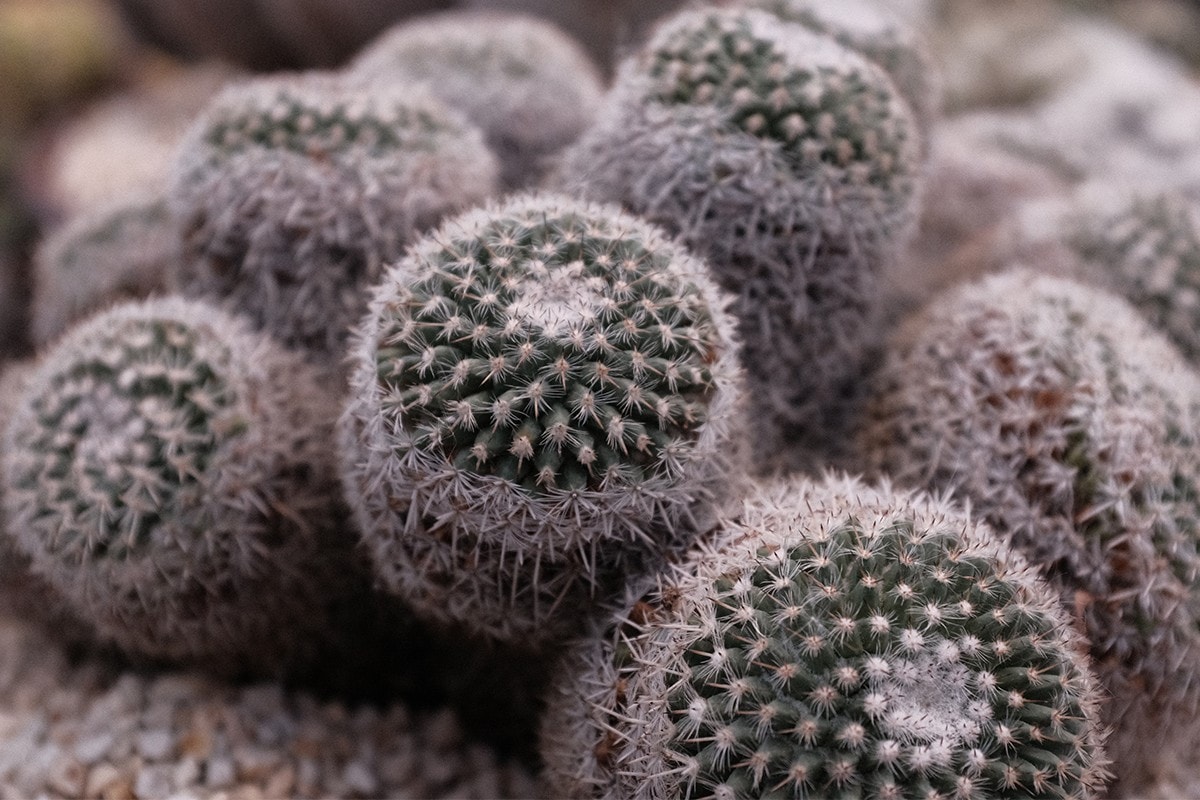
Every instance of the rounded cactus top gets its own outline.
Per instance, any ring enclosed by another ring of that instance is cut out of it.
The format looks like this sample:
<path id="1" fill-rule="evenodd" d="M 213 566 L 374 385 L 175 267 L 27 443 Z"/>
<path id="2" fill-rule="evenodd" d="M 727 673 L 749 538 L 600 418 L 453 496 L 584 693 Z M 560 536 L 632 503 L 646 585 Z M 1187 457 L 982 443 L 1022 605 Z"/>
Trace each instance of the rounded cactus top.
<path id="1" fill-rule="evenodd" d="M 558 686 L 543 733 L 552 787 L 564 796 L 646 798 L 780 796 L 907 798 L 1083 797 L 1104 778 L 1096 690 L 1056 597 L 1021 560 L 957 509 L 927 496 L 865 486 L 854 480 L 830 477 L 818 483 L 791 481 L 764 485 L 748 498 L 742 516 L 629 608 L 603 636 L 580 647 Z"/>
<path id="2" fill-rule="evenodd" d="M 419 81 L 450 107 L 459 110 L 483 130 L 490 145 L 503 162 L 507 186 L 530 185 L 541 171 L 541 161 L 576 138 L 594 114 L 604 90 L 599 72 L 578 44 L 551 23 L 535 17 L 494 12 L 454 11 L 405 22 L 383 35 L 354 61 L 348 74 L 374 85 Z"/>
<path id="3" fill-rule="evenodd" d="M 640 91 L 659 103 L 670 105 L 699 105 L 719 109 L 737 129 L 777 144 L 794 173 L 805 175 L 833 171 L 849 185 L 870 186 L 903 194 L 912 189 L 919 136 L 910 110 L 882 69 L 828 37 L 800 26 L 787 24 L 772 14 L 754 9 L 730 10 L 700 9 L 678 14 L 662 26 L 631 67 L 648 80 Z"/>
<path id="4" fill-rule="evenodd" d="M 212 100 L 191 136 L 205 147 L 209 157 L 218 159 L 261 150 L 295 153 L 317 161 L 393 156 L 396 152 L 433 152 L 449 146 L 472 130 L 427 92 L 407 86 L 370 92 L 354 89 L 348 82 L 334 75 L 311 74 L 254 79 L 227 87 Z"/>
<path id="5" fill-rule="evenodd" d="M 1086 275 L 1107 283 L 1128 299 L 1154 324 L 1161 329 L 1191 361 L 1200 360 L 1200 220 L 1191 204 L 1181 196 L 1170 193 L 1134 198 L 1107 213 L 1078 214 L 1066 223 L 1065 242 L 1082 259 Z"/>
<path id="6" fill-rule="evenodd" d="M 650 226 L 615 210 L 540 196 L 521 199 L 459 217 L 419 245 L 387 277 L 376 299 L 372 335 L 379 392 L 406 433 L 409 446 L 438 456 L 471 473 L 501 477 L 534 494 L 631 486 L 672 475 L 709 419 L 709 408 L 722 380 L 717 364 L 732 348 L 720 298 L 705 276 L 701 265 Z"/>

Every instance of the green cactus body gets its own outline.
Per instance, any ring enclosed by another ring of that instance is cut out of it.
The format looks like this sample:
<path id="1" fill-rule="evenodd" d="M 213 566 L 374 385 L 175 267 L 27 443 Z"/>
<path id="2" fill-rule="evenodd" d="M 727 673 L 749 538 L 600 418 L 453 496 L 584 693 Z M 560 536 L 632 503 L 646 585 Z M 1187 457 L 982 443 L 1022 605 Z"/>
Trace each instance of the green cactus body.
<path id="1" fill-rule="evenodd" d="M 618 203 L 677 234 L 709 263 L 719 283 L 735 295 L 752 402 L 757 456 L 764 466 L 797 466 L 839 437 L 832 431 L 845 389 L 864 360 L 877 303 L 878 274 L 910 236 L 919 202 L 919 132 L 907 105 L 881 68 L 827 37 L 758 10 L 695 9 L 668 19 L 645 48 L 623 65 L 615 87 L 597 121 L 564 156 L 556 181 L 581 196 Z"/>
<path id="2" fill-rule="evenodd" d="M 558 597 L 574 581 L 595 582 L 604 553 L 664 548 L 704 526 L 733 482 L 728 476 L 738 461 L 739 389 L 735 344 L 723 297 L 705 276 L 702 266 L 650 226 L 613 209 L 533 194 L 465 215 L 420 242 L 377 286 L 368 319 L 360 331 L 351 402 L 342 426 L 348 493 L 360 497 L 360 519 L 385 574 L 404 548 L 422 548 L 444 539 L 447 573 L 462 572 L 482 559 L 504 572 L 524 563 L 530 585 L 496 586 L 500 609 L 505 593 L 527 591 Z M 533 625 L 556 604 L 543 599 L 544 608 L 524 622 Z"/>
<path id="3" fill-rule="evenodd" d="M 818 483 L 780 482 L 759 487 L 746 501 L 744 513 L 594 636 L 581 642 L 562 670 L 543 729 L 543 751 L 554 796 L 624 798 L 744 797 L 909 798 L 1088 797 L 1104 779 L 1097 689 L 1054 594 L 1022 561 L 951 505 L 927 497 L 831 476 Z"/>
<path id="4" fill-rule="evenodd" d="M 1085 632 L 1098 673 L 1110 697 L 1103 716 L 1114 729 L 1112 749 L 1122 792 L 1142 789 L 1172 752 L 1192 753 L 1198 734 L 1194 720 L 1200 700 L 1200 684 L 1193 666 L 1200 655 L 1200 554 L 1197 547 L 1200 471 L 1197 455 L 1200 380 L 1173 348 L 1124 301 L 1100 290 L 1019 268 L 944 295 L 898 334 L 874 388 L 862 444 L 870 467 L 906 483 L 955 492 L 1046 575 Z"/>
<path id="5" fill-rule="evenodd" d="M 46 239 L 35 258 L 35 269 L 31 331 L 34 342 L 44 345 L 82 317 L 104 306 L 118 301 L 144 298 L 165 288 L 167 268 L 175 252 L 176 238 L 165 203 L 161 198 L 137 197 L 72 221 Z"/>
<path id="6" fill-rule="evenodd" d="M 365 288 L 378 278 L 384 263 L 398 258 L 410 240 L 449 212 L 482 200 L 495 189 L 495 163 L 479 132 L 423 91 L 404 85 L 369 92 L 331 76 L 265 78 L 228 88 L 214 99 L 181 145 L 171 179 L 171 210 L 182 233 L 182 254 L 171 274 L 172 284 L 186 294 L 214 299 L 249 317 L 286 343 L 330 358 L 340 357 L 351 326 L 364 312 Z"/>
<path id="7" fill-rule="evenodd" d="M 924 152 L 928 156 L 929 136 L 939 116 L 940 90 L 937 84 L 937 69 L 927 45 L 919 34 L 883 3 L 876 0 L 749 0 L 748 7 L 765 10 L 788 22 L 799 24 L 835 39 L 842 45 L 861 53 L 884 69 L 910 105 L 923 134 L 922 141 Z"/>
<path id="8" fill-rule="evenodd" d="M 1082 275 L 1088 279 L 1102 282 L 1127 298 L 1193 362 L 1200 360 L 1200 222 L 1186 199 L 1173 193 L 1133 199 L 1112 213 L 1080 214 L 1066 222 L 1065 244 L 1082 260 Z"/>
<path id="9" fill-rule="evenodd" d="M 516 14 L 458 11 L 406 22 L 389 31 L 362 52 L 349 69 L 349 77 L 374 85 L 421 82 L 448 106 L 461 111 L 484 132 L 488 145 L 500 160 L 503 185 L 509 188 L 536 185 L 552 156 L 574 140 L 589 123 L 599 104 L 603 89 L 600 75 L 580 46 L 552 24 L 537 18 Z"/>
<path id="10" fill-rule="evenodd" d="M 4 509 L 17 545 L 33 566 L 100 634 L 131 651 L 168 659 L 210 662 L 218 667 L 266 669 L 306 657 L 329 632 L 328 610 L 340 601 L 354 571 L 351 540 L 335 527 L 342 512 L 332 471 L 322 466 L 328 457 L 335 400 L 300 359 L 208 305 L 172 299 L 116 307 L 75 328 L 44 354 L 26 387 L 3 440 Z"/>

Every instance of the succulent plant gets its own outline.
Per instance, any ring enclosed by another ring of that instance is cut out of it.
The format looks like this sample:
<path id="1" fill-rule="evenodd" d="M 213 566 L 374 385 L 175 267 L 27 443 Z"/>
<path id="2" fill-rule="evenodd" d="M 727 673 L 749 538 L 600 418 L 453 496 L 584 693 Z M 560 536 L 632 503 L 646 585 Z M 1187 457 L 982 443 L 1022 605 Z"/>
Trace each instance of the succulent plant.
<path id="1" fill-rule="evenodd" d="M 665 21 L 649 44 L 625 64 L 599 120 L 566 152 L 556 180 L 573 194 L 619 203 L 668 229 L 708 261 L 719 283 L 735 294 L 753 411 L 759 463 L 804 461 L 810 441 L 819 449 L 828 414 L 836 415 L 845 389 L 863 361 L 876 309 L 878 274 L 909 236 L 917 211 L 920 158 L 918 130 L 908 106 L 880 68 L 828 38 L 759 10 L 695 9 Z"/>
<path id="2" fill-rule="evenodd" d="M 594 589 L 606 569 L 657 557 L 704 528 L 737 484 L 735 467 L 741 458 L 740 376 L 726 297 L 708 280 L 702 264 L 652 226 L 612 208 L 546 195 L 525 195 L 464 214 L 419 241 L 376 287 L 355 347 L 350 401 L 342 421 L 343 479 L 383 583 L 435 617 L 463 622 L 498 637 L 551 636 L 555 620 L 571 620 L 571 596 Z"/>
<path id="3" fill-rule="evenodd" d="M 760 486 L 747 498 L 743 512 L 642 594 L 578 644 L 564 663 L 544 720 L 542 749 L 552 796 L 577 798 L 808 797 L 930 798 L 1088 797 L 1101 788 L 1105 775 L 1097 690 L 1081 647 L 1051 589 L 987 529 L 946 501 L 829 474 L 819 482 L 781 481 Z"/>
<path id="4" fill-rule="evenodd" d="M 175 249 L 176 236 L 164 199 L 138 196 L 77 218 L 47 237 L 39 249 L 34 262 L 34 286 L 31 317 L 31 336 L 36 344 L 44 345 L 88 313 L 118 301 L 144 298 L 165 288 L 167 270 Z"/>
<path id="5" fill-rule="evenodd" d="M 599 72 L 577 43 L 547 21 L 519 14 L 456 11 L 406 22 L 387 32 L 360 54 L 350 67 L 350 75 L 374 85 L 422 82 L 446 105 L 460 111 L 484 132 L 488 144 L 500 161 L 504 186 L 514 188 L 537 184 L 551 156 L 576 139 L 590 121 L 599 104 L 603 89 Z"/>
<path id="6" fill-rule="evenodd" d="M 182 233 L 182 253 L 170 278 L 184 294 L 219 300 L 277 336 L 285 345 L 308 348 L 327 357 L 341 358 L 349 330 L 365 310 L 366 290 L 416 234 L 435 224 L 446 213 L 474 203 L 493 193 L 496 166 L 478 131 L 423 92 L 407 85 L 369 91 L 330 76 L 309 75 L 265 78 L 230 87 L 217 96 L 193 126 L 180 149 L 171 180 L 170 203 Z"/>
<path id="7" fill-rule="evenodd" d="M 344 514 L 329 459 L 337 400 L 301 358 L 206 304 L 172 298 L 115 307 L 76 327 L 42 355 L 7 426 L 0 455 L 5 515 L 17 546 L 39 574 L 101 635 L 133 653 L 170 660 L 202 662 L 219 670 L 272 672 L 305 663 L 334 638 L 333 610 L 345 602 L 355 577 L 354 535 L 340 525 Z"/>
<path id="8" fill-rule="evenodd" d="M 912 108 L 922 132 L 922 142 L 927 156 L 931 132 L 939 116 L 940 89 L 937 84 L 938 72 L 928 45 L 918 31 L 909 24 L 886 3 L 879 0 L 746 0 L 746 6 L 767 11 L 786 21 L 803 25 L 815 31 L 832 37 L 845 46 L 861 53 L 884 69 Z"/>
<path id="9" fill-rule="evenodd" d="M 1193 755 L 1199 734 L 1194 721 L 1200 701 L 1200 554 L 1196 553 L 1200 506 L 1200 464 L 1196 455 L 1200 432 L 1200 380 L 1174 349 L 1120 297 L 1067 280 L 1016 269 L 943 295 L 897 334 L 874 389 L 862 443 L 870 467 L 905 483 L 955 492 L 1046 575 L 1086 635 L 1098 675 L 1110 696 L 1103 717 L 1114 729 L 1112 752 L 1123 792 L 1142 788 L 1172 751 Z"/>

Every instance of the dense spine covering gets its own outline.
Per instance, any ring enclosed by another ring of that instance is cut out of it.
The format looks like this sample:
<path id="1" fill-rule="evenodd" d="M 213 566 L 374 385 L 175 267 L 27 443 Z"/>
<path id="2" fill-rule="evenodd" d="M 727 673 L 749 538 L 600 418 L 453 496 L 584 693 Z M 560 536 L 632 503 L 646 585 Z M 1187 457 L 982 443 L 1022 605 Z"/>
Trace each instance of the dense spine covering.
<path id="1" fill-rule="evenodd" d="M 510 189 L 537 184 L 551 157 L 578 137 L 598 108 L 603 89 L 599 72 L 578 44 L 553 25 L 541 19 L 518 14 L 459 11 L 414 20 L 392 29 L 363 51 L 349 67 L 349 76 L 377 86 L 421 82 L 449 107 L 460 111 L 484 132 L 487 143 L 501 163 L 502 184 Z"/>
<path id="2" fill-rule="evenodd" d="M 184 139 L 171 178 L 170 203 L 181 232 L 181 254 L 172 273 L 172 284 L 186 294 L 214 299 L 249 317 L 289 346 L 306 348 L 328 357 L 341 358 L 349 330 L 364 312 L 366 290 L 417 234 L 436 224 L 443 215 L 482 200 L 495 190 L 496 165 L 479 132 L 424 91 L 405 85 L 368 90 L 332 76 L 306 75 L 262 78 L 227 88 L 214 99 Z"/>
<path id="3" fill-rule="evenodd" d="M 114 307 L 73 329 L 42 356 L 7 426 L 0 455 L 5 515 L 17 545 L 33 566 L 98 633 L 132 652 L 173 660 L 204 662 L 218 669 L 268 671 L 306 662 L 332 636 L 330 614 L 354 583 L 353 535 L 345 528 L 335 472 L 329 465 L 337 401 L 303 360 L 211 306 L 178 298 Z"/>
<path id="4" fill-rule="evenodd" d="M 164 199 L 152 197 L 135 197 L 73 220 L 49 236 L 41 246 L 34 261 L 34 284 L 31 319 L 31 337 L 36 344 L 44 345 L 84 316 L 103 307 L 123 300 L 142 299 L 165 288 L 167 269 L 175 250 L 176 235 Z"/>
<path id="5" fill-rule="evenodd" d="M 826 798 L 1083 798 L 1100 790 L 1105 775 L 1097 691 L 1080 644 L 1051 590 L 984 527 L 942 500 L 830 476 L 819 482 L 780 481 L 752 492 L 741 515 L 578 646 L 565 662 L 543 726 L 543 754 L 552 795 L 575 798 L 821 797 Z"/>
<path id="6" fill-rule="evenodd" d="M 740 373 L 726 298 L 706 276 L 703 265 L 653 227 L 618 210 L 548 195 L 526 195 L 462 215 L 416 244 L 377 286 L 355 347 L 350 403 L 342 421 L 344 481 L 383 582 L 434 616 L 480 627 L 493 637 L 550 636 L 558 619 L 570 624 L 575 596 L 596 586 L 607 569 L 661 556 L 706 526 L 735 488 L 743 451 Z"/>
<path id="7" fill-rule="evenodd" d="M 755 422 L 756 449 L 762 462 L 796 466 L 807 458 L 809 446 L 824 448 L 822 414 L 837 414 L 842 393 L 864 360 L 877 303 L 879 273 L 910 235 L 918 206 L 920 135 L 910 109 L 881 68 L 829 38 L 759 10 L 694 9 L 662 24 L 649 44 L 625 63 L 599 120 L 564 155 L 557 180 L 575 194 L 619 203 L 671 231 L 707 260 L 719 283 L 735 295 Z"/>
<path id="8" fill-rule="evenodd" d="M 861 53 L 883 68 L 912 108 L 923 135 L 922 144 L 928 156 L 931 134 L 940 114 L 940 88 L 937 83 L 938 71 L 928 45 L 917 31 L 880 0 L 747 0 L 747 6 L 768 11 L 785 21 L 803 25 L 815 31 L 832 37 L 845 46 Z"/>
<path id="9" fill-rule="evenodd" d="M 904 482 L 956 493 L 1047 576 L 1086 634 L 1097 671 L 1110 697 L 1103 716 L 1115 728 L 1112 749 L 1123 791 L 1138 791 L 1173 750 L 1190 754 L 1198 739 L 1195 719 L 1200 703 L 1200 556 L 1197 552 L 1200 486 L 1197 444 L 1200 439 L 1200 380 L 1175 350 L 1121 298 L 1074 282 L 1018 269 L 946 293 L 898 333 L 873 391 L 863 448 L 871 467 Z"/>

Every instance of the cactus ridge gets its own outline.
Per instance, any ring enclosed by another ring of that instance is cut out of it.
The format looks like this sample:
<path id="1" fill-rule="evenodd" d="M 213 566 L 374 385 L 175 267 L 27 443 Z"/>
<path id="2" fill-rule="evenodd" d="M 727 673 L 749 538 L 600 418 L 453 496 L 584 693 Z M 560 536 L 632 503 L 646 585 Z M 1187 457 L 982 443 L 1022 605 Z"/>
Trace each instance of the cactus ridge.
<path id="1" fill-rule="evenodd" d="M 553 790 L 571 797 L 837 797 L 903 798 L 1086 797 L 1104 778 L 1097 690 L 1052 591 L 988 532 L 942 501 L 830 477 L 816 487 L 780 481 L 760 488 L 747 502 L 745 514 L 619 615 L 608 632 L 578 647 L 562 678 L 543 732 Z M 592 729 L 576 737 L 553 736 L 568 723 Z"/>
<path id="2" fill-rule="evenodd" d="M 847 70 L 838 48 L 824 37 L 784 26 L 766 13 L 747 10 L 738 14 L 712 13 L 660 33 L 646 54 L 643 68 L 651 79 L 652 99 L 665 104 L 706 105 L 725 110 L 733 126 L 754 136 L 779 143 L 784 158 L 797 175 L 809 175 L 831 165 L 842 171 L 849 183 L 895 190 L 899 181 L 907 179 L 895 167 L 905 156 L 908 138 L 915 135 L 894 112 L 895 88 L 869 71 Z"/>
<path id="3" fill-rule="evenodd" d="M 504 477 L 538 496 L 550 490 L 598 490 L 603 486 L 635 485 L 671 470 L 670 462 L 681 443 L 693 439 L 708 417 L 707 405 L 715 389 L 711 364 L 724 343 L 696 283 L 671 269 L 672 251 L 629 236 L 625 223 L 569 212 L 556 215 L 499 217 L 439 241 L 439 251 L 423 250 L 419 270 L 388 305 L 377 334 L 378 388 L 396 407 L 416 447 L 437 452 L 463 470 Z"/>

